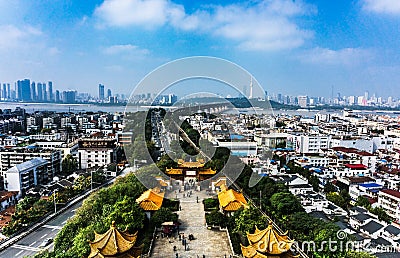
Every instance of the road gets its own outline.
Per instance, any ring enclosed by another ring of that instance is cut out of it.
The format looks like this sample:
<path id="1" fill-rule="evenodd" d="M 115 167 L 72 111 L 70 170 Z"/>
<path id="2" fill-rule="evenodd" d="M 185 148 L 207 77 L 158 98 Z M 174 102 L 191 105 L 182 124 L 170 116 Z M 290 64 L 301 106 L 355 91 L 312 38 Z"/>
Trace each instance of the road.
<path id="1" fill-rule="evenodd" d="M 82 205 L 82 201 L 79 201 L 52 220 L 49 221 L 44 225 L 34 231 L 25 237 L 4 250 L 0 254 L 0 258 L 6 258 L 19 257 L 32 256 L 41 250 L 42 250 L 39 246 L 45 239 L 50 238 L 54 239 L 57 234 L 60 230 L 66 223 L 68 219 L 72 217 L 75 213 L 76 209 Z M 49 249 L 53 249 L 53 243 L 44 248 Z"/>

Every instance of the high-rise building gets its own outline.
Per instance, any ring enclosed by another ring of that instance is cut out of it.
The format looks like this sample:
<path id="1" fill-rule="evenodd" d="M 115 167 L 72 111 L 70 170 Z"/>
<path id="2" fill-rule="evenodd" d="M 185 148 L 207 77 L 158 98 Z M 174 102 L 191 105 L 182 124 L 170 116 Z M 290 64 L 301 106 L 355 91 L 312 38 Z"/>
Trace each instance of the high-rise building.
<path id="1" fill-rule="evenodd" d="M 43 101 L 43 89 L 42 91 L 43 86 L 42 83 L 38 82 L 40 83 L 37 83 L 37 100 L 39 101 Z"/>
<path id="2" fill-rule="evenodd" d="M 100 84 L 99 85 L 99 98 L 100 100 L 104 100 L 105 95 L 104 92 L 104 85 Z"/>
<path id="3" fill-rule="evenodd" d="M 308 96 L 298 96 L 298 105 L 303 108 L 306 107 L 307 107 L 308 103 Z"/>
<path id="4" fill-rule="evenodd" d="M 60 94 L 59 90 L 56 90 L 55 93 L 55 102 L 58 102 L 56 103 L 60 102 Z"/>
<path id="5" fill-rule="evenodd" d="M 54 99 L 53 92 L 53 88 L 52 81 L 49 81 L 48 84 L 48 101 L 53 101 Z"/>
<path id="6" fill-rule="evenodd" d="M 46 83 L 42 83 L 42 89 L 43 93 L 42 91 L 43 101 L 47 101 L 47 96 L 46 87 Z"/>
<path id="7" fill-rule="evenodd" d="M 107 92 L 107 99 L 109 99 L 112 95 L 111 89 L 108 89 Z"/>
<path id="8" fill-rule="evenodd" d="M 31 85 L 31 98 L 34 102 L 36 99 L 36 87 L 35 82 L 32 82 Z"/>
<path id="9" fill-rule="evenodd" d="M 31 99 L 31 91 L 30 87 L 31 87 L 29 79 L 26 79 L 22 80 L 18 80 L 17 83 L 16 91 L 17 93 L 17 99 L 19 100 L 26 101 L 30 101 Z"/>
<path id="10" fill-rule="evenodd" d="M 5 99 L 3 100 L 8 99 L 7 88 L 7 86 L 4 82 L 3 84 L 2 93 L 2 98 Z"/>
<path id="11" fill-rule="evenodd" d="M 11 99 L 11 88 L 10 83 L 7 83 L 7 99 Z"/>
<path id="12" fill-rule="evenodd" d="M 76 95 L 76 91 L 75 91 L 69 90 L 71 91 L 63 91 L 62 98 L 63 98 L 63 102 L 66 103 L 75 103 Z"/>

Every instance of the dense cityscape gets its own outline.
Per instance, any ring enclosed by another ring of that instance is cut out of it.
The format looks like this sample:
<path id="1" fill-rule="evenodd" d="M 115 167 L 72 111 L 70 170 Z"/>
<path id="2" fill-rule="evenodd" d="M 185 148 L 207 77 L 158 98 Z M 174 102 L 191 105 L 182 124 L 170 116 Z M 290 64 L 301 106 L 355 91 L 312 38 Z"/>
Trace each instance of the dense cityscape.
<path id="1" fill-rule="evenodd" d="M 70 1 L 0 0 L 0 258 L 340 258 L 400 258 L 400 57 L 399 52 L 400 0 L 323 1 L 319 0 L 202 0 L 118 0 Z"/>
<path id="2" fill-rule="evenodd" d="M 126 103 L 129 97 L 125 94 L 113 94 L 111 88 L 106 89 L 103 84 L 98 84 L 98 93 L 96 97 L 88 93 L 82 93 L 75 90 L 59 91 L 61 90 L 53 90 L 53 82 L 49 81 L 46 83 L 40 82 L 36 83 L 28 79 L 19 80 L 11 87 L 11 83 L 3 83 L 0 93 L 0 98 L 2 101 L 23 102 L 46 103 L 64 103 L 68 104 L 81 103 L 107 103 L 111 104 Z M 381 97 L 374 94 L 370 95 L 367 90 L 362 96 L 342 96 L 338 92 L 336 97 L 320 97 L 316 97 L 304 95 L 295 96 L 271 93 L 270 96 L 266 90 L 265 94 L 267 99 L 286 105 L 297 106 L 301 108 L 314 108 L 320 106 L 341 106 L 350 107 L 355 106 L 359 107 L 396 108 L 400 106 L 400 100 L 390 96 L 386 98 Z M 133 104 L 146 105 L 173 105 L 177 100 L 177 96 L 173 94 L 160 95 L 149 93 L 132 96 L 129 101 Z"/>

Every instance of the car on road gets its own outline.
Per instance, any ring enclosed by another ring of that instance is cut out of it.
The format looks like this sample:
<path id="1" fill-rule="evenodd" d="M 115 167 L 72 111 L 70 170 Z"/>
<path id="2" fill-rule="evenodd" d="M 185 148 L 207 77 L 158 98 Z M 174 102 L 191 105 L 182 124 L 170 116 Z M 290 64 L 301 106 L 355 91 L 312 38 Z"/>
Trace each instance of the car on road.
<path id="1" fill-rule="evenodd" d="M 39 248 L 43 248 L 47 246 L 48 245 L 53 242 L 53 239 L 51 238 L 46 238 L 39 246 Z"/>

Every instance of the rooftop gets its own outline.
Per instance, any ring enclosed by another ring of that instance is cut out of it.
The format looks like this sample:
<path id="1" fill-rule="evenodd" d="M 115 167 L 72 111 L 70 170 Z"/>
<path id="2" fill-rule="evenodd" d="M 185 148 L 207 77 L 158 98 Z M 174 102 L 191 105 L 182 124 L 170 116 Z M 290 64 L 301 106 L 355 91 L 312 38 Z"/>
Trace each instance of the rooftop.
<path id="1" fill-rule="evenodd" d="M 7 172 L 12 173 L 20 173 L 20 172 L 34 168 L 38 166 L 46 165 L 48 162 L 48 161 L 42 158 L 38 157 L 39 158 L 34 158 L 28 161 L 18 164 L 11 168 L 7 170 Z"/>
<path id="2" fill-rule="evenodd" d="M 380 192 L 382 192 L 395 197 L 398 198 L 400 198 L 400 192 L 395 190 L 389 189 L 385 189 Z"/>

